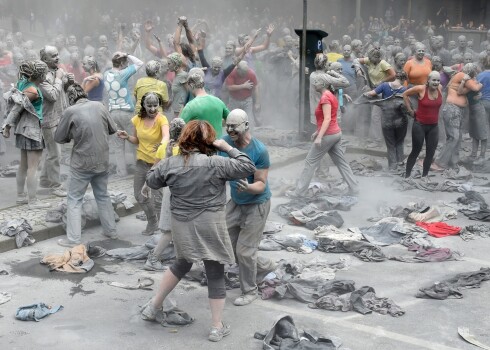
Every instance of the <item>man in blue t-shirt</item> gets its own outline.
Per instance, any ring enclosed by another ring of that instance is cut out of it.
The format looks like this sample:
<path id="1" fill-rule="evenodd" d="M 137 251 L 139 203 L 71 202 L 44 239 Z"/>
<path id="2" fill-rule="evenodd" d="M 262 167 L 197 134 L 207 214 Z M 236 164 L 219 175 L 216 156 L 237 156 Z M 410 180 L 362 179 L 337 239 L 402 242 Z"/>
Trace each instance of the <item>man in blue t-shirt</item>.
<path id="1" fill-rule="evenodd" d="M 257 170 L 253 175 L 245 179 L 230 181 L 231 199 L 226 206 L 226 222 L 239 267 L 239 277 L 242 293 L 233 303 L 238 306 L 248 305 L 258 297 L 256 281 L 257 272 L 262 273 L 272 271 L 275 266 L 274 262 L 258 255 L 258 248 L 270 209 L 271 192 L 267 180 L 270 164 L 268 152 L 264 144 L 252 136 L 249 129 L 249 120 L 246 112 L 240 109 L 233 109 L 226 120 L 226 130 L 228 134 L 222 138 L 232 146 L 247 154 L 253 161 Z M 227 156 L 227 153 L 219 153 L 223 156 Z"/>
<path id="2" fill-rule="evenodd" d="M 115 52 L 112 59 L 113 68 L 104 72 L 104 85 L 108 95 L 108 106 L 110 114 L 116 123 L 118 130 L 127 132 L 131 135 L 133 134 L 132 129 L 131 119 L 134 115 L 134 105 L 128 84 L 128 80 L 142 67 L 144 62 L 133 56 L 126 53 Z M 113 137 L 113 145 L 116 156 L 116 169 L 117 175 L 122 177 L 127 176 L 125 153 L 125 141 L 117 137 Z"/>

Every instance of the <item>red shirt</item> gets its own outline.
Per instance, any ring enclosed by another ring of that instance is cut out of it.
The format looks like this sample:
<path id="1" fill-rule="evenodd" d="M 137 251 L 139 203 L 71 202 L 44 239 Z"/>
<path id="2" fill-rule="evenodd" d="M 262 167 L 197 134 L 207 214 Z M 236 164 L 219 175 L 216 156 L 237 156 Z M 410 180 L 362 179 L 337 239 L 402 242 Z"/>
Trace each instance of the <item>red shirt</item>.
<path id="1" fill-rule="evenodd" d="M 244 83 L 248 80 L 252 82 L 255 88 L 258 82 L 257 78 L 253 70 L 249 69 L 246 75 L 242 77 L 238 75 L 236 67 L 228 76 L 225 81 L 227 86 L 234 85 L 240 85 Z M 236 100 L 240 100 L 241 101 L 246 99 L 252 96 L 253 89 L 241 89 L 236 91 L 229 91 L 230 96 Z"/>
<path id="2" fill-rule="evenodd" d="M 440 91 L 438 91 L 438 97 L 434 100 L 430 100 L 428 93 L 429 88 L 426 87 L 424 95 L 422 99 L 419 98 L 418 107 L 415 113 L 415 118 L 419 123 L 429 125 L 437 124 L 438 122 L 439 110 L 442 104 L 442 95 Z"/>
<path id="3" fill-rule="evenodd" d="M 319 132 L 322 126 L 324 120 L 324 116 L 322 108 L 322 104 L 327 104 L 331 105 L 331 120 L 326 132 L 325 135 L 332 135 L 341 132 L 341 130 L 337 122 L 337 118 L 338 102 L 337 98 L 333 94 L 333 93 L 328 90 L 323 93 L 321 97 L 318 105 L 315 111 L 315 115 L 317 123 L 317 131 Z"/>
<path id="4" fill-rule="evenodd" d="M 12 64 L 13 62 L 12 58 L 8 53 L 1 57 L 0 58 L 0 66 L 7 66 Z"/>

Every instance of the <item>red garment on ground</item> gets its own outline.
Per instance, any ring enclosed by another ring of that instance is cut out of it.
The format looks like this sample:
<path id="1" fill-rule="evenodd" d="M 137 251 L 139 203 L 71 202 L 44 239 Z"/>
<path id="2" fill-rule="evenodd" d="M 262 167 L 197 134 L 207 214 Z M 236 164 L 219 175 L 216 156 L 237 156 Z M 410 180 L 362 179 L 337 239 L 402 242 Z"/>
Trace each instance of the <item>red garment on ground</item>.
<path id="1" fill-rule="evenodd" d="M 423 228 L 428 231 L 429 235 L 438 238 L 459 234 L 461 230 L 461 227 L 447 225 L 446 223 L 442 222 L 435 222 L 431 223 L 425 222 L 416 222 L 416 225 Z"/>

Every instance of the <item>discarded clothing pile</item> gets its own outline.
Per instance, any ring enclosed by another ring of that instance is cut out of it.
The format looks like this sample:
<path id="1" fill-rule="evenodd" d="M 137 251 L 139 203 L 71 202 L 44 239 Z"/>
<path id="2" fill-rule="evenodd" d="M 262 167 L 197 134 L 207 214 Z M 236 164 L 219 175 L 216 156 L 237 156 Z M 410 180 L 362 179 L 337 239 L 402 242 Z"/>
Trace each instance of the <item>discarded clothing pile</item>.
<path id="1" fill-rule="evenodd" d="M 134 205 L 131 201 L 127 199 L 127 195 L 125 193 L 118 191 L 108 191 L 108 193 L 111 199 L 111 202 L 115 208 L 117 205 L 122 203 L 124 205 L 125 209 L 130 209 L 134 207 Z"/>
<path id="2" fill-rule="evenodd" d="M 46 213 L 45 220 L 47 222 L 55 223 L 59 223 L 63 222 L 63 216 L 66 214 L 67 210 L 67 205 L 64 201 L 60 202 L 56 208 L 48 210 Z M 86 222 L 82 222 L 82 227 L 84 227 Z"/>
<path id="3" fill-rule="evenodd" d="M 148 277 L 138 278 L 137 284 L 128 284 L 117 282 L 113 282 L 107 283 L 111 286 L 124 289 L 131 290 L 143 289 L 144 290 L 152 290 L 151 286 L 154 284 L 154 280 L 152 278 Z"/>
<path id="4" fill-rule="evenodd" d="M 429 298 L 443 300 L 449 298 L 456 298 L 458 299 L 463 298 L 462 289 L 476 288 L 480 288 L 481 282 L 490 280 L 490 268 L 481 268 L 480 270 L 471 272 L 459 273 L 454 276 L 432 284 L 432 285 L 421 288 L 416 295 L 417 298 Z"/>
<path id="5" fill-rule="evenodd" d="M 269 181 L 269 185 L 271 190 L 274 194 L 275 195 L 279 196 L 283 196 L 287 191 L 296 189 L 295 188 L 296 184 L 295 180 L 282 178 L 277 179 L 273 178 L 272 177 Z"/>
<path id="6" fill-rule="evenodd" d="M 403 315 L 406 313 L 399 306 L 390 299 L 377 297 L 374 289 L 369 286 L 364 286 L 359 289 L 351 291 L 350 295 L 334 293 L 323 296 L 308 306 L 312 308 L 316 308 L 334 311 L 355 311 L 364 315 L 372 313 L 373 311 L 384 315 L 388 314 L 394 317 L 398 317 Z"/>
<path id="7" fill-rule="evenodd" d="M 440 183 L 436 182 L 427 183 L 422 181 L 418 181 L 410 178 L 406 178 L 402 179 L 396 179 L 392 184 L 396 190 L 403 191 L 417 189 L 432 192 L 463 192 L 470 191 L 473 187 L 471 183 L 458 183 L 450 180 L 446 180 Z"/>
<path id="8" fill-rule="evenodd" d="M 0 234 L 11 237 L 15 236 L 15 240 L 17 248 L 20 248 L 24 246 L 28 246 L 34 244 L 35 240 L 31 234 L 33 230 L 31 226 L 26 219 L 21 218 L 17 219 L 14 219 L 2 222 L 0 225 Z"/>
<path id="9" fill-rule="evenodd" d="M 423 228 L 432 236 L 438 238 L 450 236 L 457 235 L 461 232 L 462 228 L 460 227 L 447 225 L 446 223 L 440 222 L 433 222 L 429 223 L 416 221 L 416 225 Z"/>
<path id="10" fill-rule="evenodd" d="M 12 294 L 8 292 L 0 292 L 0 305 L 6 303 L 11 300 Z"/>
<path id="11" fill-rule="evenodd" d="M 305 225 L 308 229 L 313 230 L 320 226 L 328 225 L 332 225 L 336 227 L 340 227 L 343 225 L 344 221 L 340 214 L 336 211 L 329 211 L 326 209 L 320 209 L 319 205 L 312 203 L 308 203 L 301 199 L 297 199 L 285 204 L 279 205 L 276 209 L 279 214 L 284 218 L 289 220 L 291 224 L 298 225 Z"/>
<path id="12" fill-rule="evenodd" d="M 267 220 L 264 228 L 263 231 L 264 234 L 273 234 L 282 231 L 284 224 Z"/>
<path id="13" fill-rule="evenodd" d="M 317 241 L 307 239 L 306 235 L 298 234 L 292 234 L 288 235 L 266 235 L 261 241 L 258 248 L 259 250 L 268 251 L 277 251 L 285 249 L 291 252 L 295 251 L 296 252 L 306 254 L 312 253 L 312 251 L 316 249 L 318 244 Z"/>
<path id="14" fill-rule="evenodd" d="M 374 176 L 374 172 L 382 170 L 382 165 L 379 161 L 372 158 L 364 158 L 366 159 L 356 160 L 352 160 L 349 164 L 352 170 L 355 175 L 366 176 Z"/>
<path id="15" fill-rule="evenodd" d="M 444 261 L 457 260 L 461 260 L 461 254 L 448 248 L 429 248 L 413 244 L 414 245 L 408 246 L 408 250 L 416 252 L 415 256 L 390 256 L 389 259 L 392 260 L 409 263 L 441 262 Z"/>
<path id="16" fill-rule="evenodd" d="M 156 317 L 156 321 L 160 323 L 164 327 L 184 326 L 193 323 L 195 319 L 191 317 L 188 313 L 178 308 L 176 301 L 170 298 L 166 298 L 162 304 L 162 308 L 158 310 Z M 148 303 L 151 303 L 151 298 L 150 300 Z M 143 308 L 147 305 L 145 305 L 141 308 Z"/>
<path id="17" fill-rule="evenodd" d="M 404 206 L 399 205 L 390 207 L 385 203 L 378 204 L 377 211 L 380 216 L 368 218 L 368 221 L 375 222 L 387 217 L 396 217 L 405 219 L 410 222 L 414 222 L 419 221 L 426 222 L 443 221 L 457 218 L 457 212 L 452 208 L 442 208 L 436 205 L 429 206 L 423 201 L 419 202 L 411 202 Z"/>
<path id="18" fill-rule="evenodd" d="M 59 311 L 64 310 L 62 305 L 49 306 L 44 303 L 39 303 L 37 304 L 33 304 L 25 306 L 19 307 L 16 312 L 16 319 L 24 321 L 34 321 L 38 322 L 43 318 Z"/>
<path id="19" fill-rule="evenodd" d="M 127 248 L 118 248 L 106 251 L 106 255 L 115 258 L 126 260 L 142 260 L 147 258 L 149 252 L 155 248 L 161 236 L 162 235 L 152 235 L 143 245 Z M 171 260 L 175 259 L 175 251 L 173 245 L 169 245 L 157 259 L 164 261 Z"/>
<path id="20" fill-rule="evenodd" d="M 363 236 L 358 228 L 350 228 L 346 230 L 340 229 L 332 225 L 323 225 L 325 226 L 320 226 L 313 230 L 316 239 L 324 237 L 336 240 L 362 240 Z"/>
<path id="21" fill-rule="evenodd" d="M 273 272 L 268 274 L 258 286 L 263 300 L 274 298 L 281 299 L 287 298 L 296 299 L 304 303 L 309 303 L 328 293 L 351 288 L 352 281 L 331 280 L 335 278 L 335 272 L 339 270 L 347 270 L 350 266 L 350 260 L 343 259 L 335 263 L 329 263 L 327 260 L 315 259 L 309 262 L 294 260 L 281 260 L 278 266 Z"/>
<path id="22" fill-rule="evenodd" d="M 349 349 L 342 347 L 342 342 L 340 338 L 333 336 L 327 336 L 321 335 L 315 331 L 309 330 L 304 330 L 300 333 L 297 329 L 291 316 L 288 315 L 282 316 L 275 322 L 270 330 L 263 332 L 256 332 L 253 337 L 256 339 L 262 340 L 262 349 L 267 350 L 336 350 L 340 349 L 347 350 Z"/>
<path id="23" fill-rule="evenodd" d="M 0 167 L 0 177 L 15 177 L 18 171 L 19 165 L 7 165 L 9 166 L 4 166 Z"/>
<path id="24" fill-rule="evenodd" d="M 51 271 L 58 271 L 72 273 L 85 273 L 91 270 L 94 265 L 94 261 L 88 256 L 87 252 L 87 248 L 83 243 L 72 248 L 67 250 L 61 255 L 50 255 L 43 257 L 40 263 L 43 264 L 48 265 Z"/>
<path id="25" fill-rule="evenodd" d="M 442 177 L 449 179 L 456 180 L 468 180 L 472 178 L 473 176 L 471 172 L 467 169 L 464 167 L 458 167 L 457 169 L 453 168 L 451 168 L 445 169 L 443 173 L 442 172 Z"/>
<path id="26" fill-rule="evenodd" d="M 361 260 L 369 262 L 381 262 L 386 260 L 387 258 L 383 252 L 382 252 L 380 247 L 369 242 L 354 240 L 339 240 L 333 239 L 326 237 L 319 237 L 318 240 L 318 250 L 323 252 L 338 253 L 351 253 L 355 256 Z"/>
<path id="27" fill-rule="evenodd" d="M 462 229 L 460 236 L 462 239 L 466 241 L 474 239 L 478 237 L 485 238 L 490 238 L 490 226 L 485 224 L 476 224 L 472 225 L 469 225 Z"/>
<path id="28" fill-rule="evenodd" d="M 466 207 L 460 207 L 459 211 L 469 218 L 471 220 L 475 220 L 487 222 L 490 222 L 490 209 L 484 198 L 478 193 L 474 191 L 465 192 L 464 196 L 458 198 L 456 201 Z"/>

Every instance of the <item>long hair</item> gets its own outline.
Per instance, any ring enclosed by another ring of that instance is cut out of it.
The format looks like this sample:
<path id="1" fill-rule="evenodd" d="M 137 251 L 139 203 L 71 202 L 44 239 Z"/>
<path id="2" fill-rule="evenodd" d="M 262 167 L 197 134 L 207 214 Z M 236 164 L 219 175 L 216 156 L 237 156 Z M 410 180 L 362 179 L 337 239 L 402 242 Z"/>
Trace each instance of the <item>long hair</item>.
<path id="1" fill-rule="evenodd" d="M 158 93 L 151 91 L 146 93 L 142 96 L 140 106 L 141 104 L 140 112 L 139 110 L 138 116 L 142 119 L 147 117 L 147 113 L 146 109 L 144 105 L 146 98 L 150 96 L 151 95 L 153 95 L 157 97 L 159 102 L 159 106 L 162 107 L 163 105 L 163 101 L 162 96 Z"/>
<path id="2" fill-rule="evenodd" d="M 180 153 L 185 157 L 185 164 L 188 161 L 190 154 L 197 151 L 208 156 L 214 155 L 216 153 L 216 149 L 212 144 L 216 137 L 216 132 L 209 122 L 201 120 L 193 120 L 186 124 L 178 140 L 178 144 L 180 149 Z"/>

